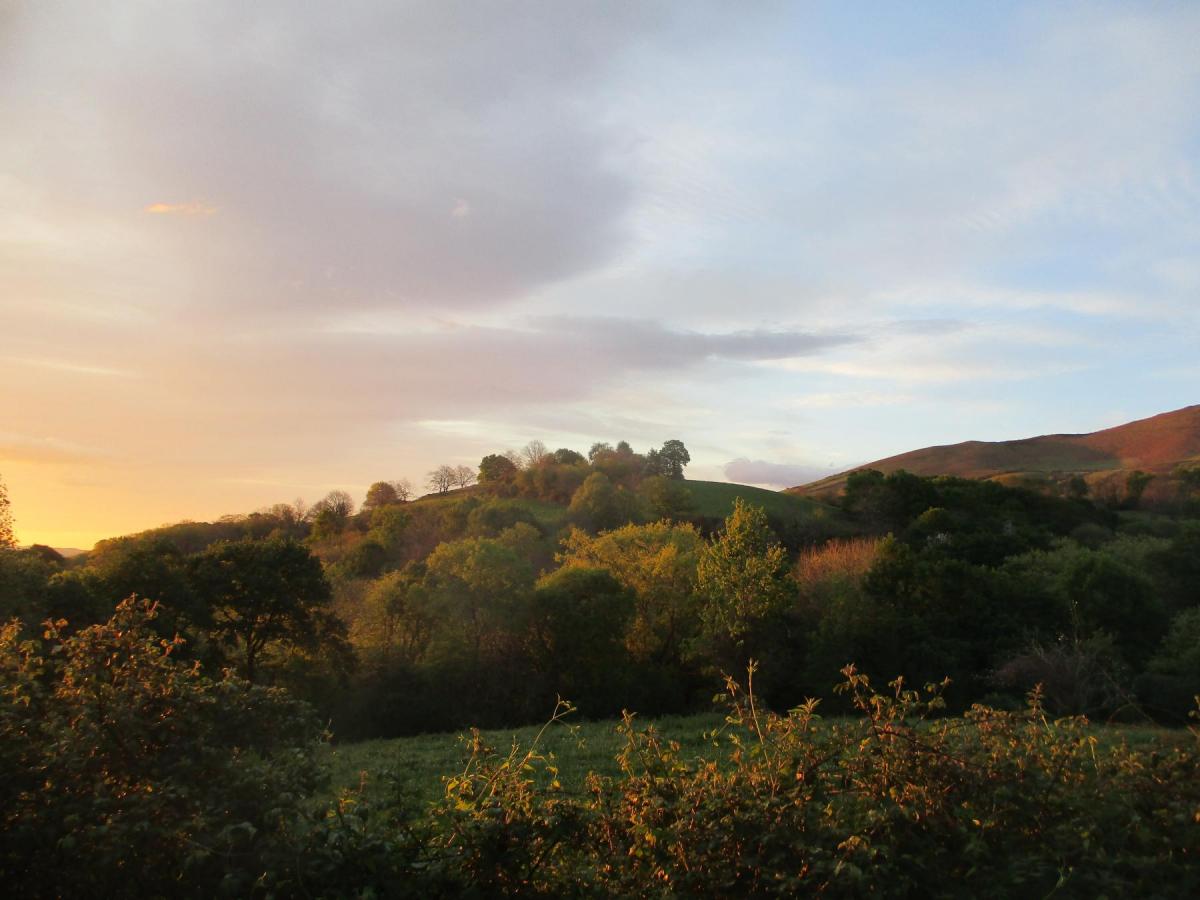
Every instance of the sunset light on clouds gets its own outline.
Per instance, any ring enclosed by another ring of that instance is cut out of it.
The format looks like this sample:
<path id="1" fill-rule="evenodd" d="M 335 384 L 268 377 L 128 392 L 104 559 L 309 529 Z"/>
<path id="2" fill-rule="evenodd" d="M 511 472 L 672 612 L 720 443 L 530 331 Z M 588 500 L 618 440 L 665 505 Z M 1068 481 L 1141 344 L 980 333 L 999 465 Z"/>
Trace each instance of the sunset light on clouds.
<path id="1" fill-rule="evenodd" d="M 165 203 L 159 202 L 147 205 L 143 210 L 149 214 L 172 215 L 211 215 L 216 213 L 216 208 L 203 203 L 196 202 L 182 203 Z"/>
<path id="2" fill-rule="evenodd" d="M 784 486 L 860 462 L 931 444 L 1095 429 L 1200 401 L 1200 5 L 1099 3 L 910 5 L 655 3 L 362 3 L 325 8 L 287 3 L 14 3 L 0 6 L 0 461 L 20 540 L 71 547 L 185 518 L 211 518 L 343 488 L 360 500 L 371 481 L 423 475 L 539 438 L 552 448 L 626 439 L 638 450 L 680 437 L 693 455 L 688 477 Z"/>

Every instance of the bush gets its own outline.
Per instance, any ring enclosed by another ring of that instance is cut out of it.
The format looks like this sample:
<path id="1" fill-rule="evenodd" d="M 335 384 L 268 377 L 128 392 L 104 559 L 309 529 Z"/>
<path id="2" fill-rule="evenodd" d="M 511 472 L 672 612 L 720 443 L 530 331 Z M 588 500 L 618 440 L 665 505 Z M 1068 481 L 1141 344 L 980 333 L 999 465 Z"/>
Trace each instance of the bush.
<path id="1" fill-rule="evenodd" d="M 1147 672 L 1139 678 L 1137 684 L 1139 697 L 1152 712 L 1179 722 L 1192 705 L 1192 698 L 1200 693 L 1200 607 L 1194 607 L 1176 616 L 1158 651 L 1150 661 Z"/>
<path id="2" fill-rule="evenodd" d="M 433 812 L 429 872 L 456 873 L 465 892 L 546 896 L 984 896 L 1193 896 L 1200 887 L 1197 812 L 1200 801 L 1200 768 L 1195 747 L 1140 754 L 1123 744 L 1102 748 L 1084 718 L 1049 719 L 1035 693 L 1026 709 L 1013 713 L 975 706 L 962 719 L 940 719 L 942 684 L 918 694 L 895 680 L 886 693 L 875 692 L 865 677 L 849 666 L 841 686 L 859 715 L 852 719 L 823 723 L 812 700 L 785 716 L 762 712 L 752 693 L 729 682 L 727 726 L 710 737 L 729 748 L 726 760 L 683 760 L 677 746 L 627 716 L 621 730 L 626 740 L 618 778 L 590 776 L 585 797 L 567 796 L 558 783 L 553 761 L 532 748 L 498 753 L 474 740 L 463 774 L 447 781 L 447 798 Z"/>
<path id="3" fill-rule="evenodd" d="M 47 623 L 43 642 L 21 641 L 16 623 L 0 628 L 0 816 L 0 872 L 12 896 L 102 896 L 249 895 L 268 881 L 284 886 L 295 877 L 294 829 L 304 826 L 303 801 L 318 786 L 321 731 L 310 709 L 277 689 L 255 687 L 229 675 L 214 681 L 175 657 L 181 640 L 165 640 L 154 632 L 155 606 L 131 600 L 122 603 L 111 620 L 66 637 L 62 622 Z"/>

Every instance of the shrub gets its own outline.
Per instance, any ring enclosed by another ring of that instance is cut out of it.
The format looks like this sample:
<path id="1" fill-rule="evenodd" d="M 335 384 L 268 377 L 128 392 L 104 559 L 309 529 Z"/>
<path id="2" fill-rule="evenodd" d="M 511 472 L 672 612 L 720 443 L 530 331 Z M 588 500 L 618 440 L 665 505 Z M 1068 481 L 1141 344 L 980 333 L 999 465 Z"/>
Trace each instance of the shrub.
<path id="1" fill-rule="evenodd" d="M 152 604 L 130 600 L 121 603 L 111 620 L 66 637 L 62 622 L 47 623 L 43 642 L 21 641 L 16 623 L 0 628 L 0 818 L 0 869 L 6 889 L 14 896 L 100 896 L 249 895 L 269 880 L 279 886 L 295 878 L 294 830 L 303 826 L 302 803 L 319 783 L 320 729 L 309 708 L 277 689 L 252 686 L 230 675 L 215 681 L 175 657 L 181 641 L 160 638 L 151 626 L 157 612 Z"/>
<path id="2" fill-rule="evenodd" d="M 557 780 L 553 762 L 532 748 L 499 753 L 474 740 L 463 774 L 448 781 L 446 800 L 433 811 L 430 871 L 457 872 L 464 891 L 543 896 L 985 896 L 1194 896 L 1200 885 L 1199 843 L 1200 773 L 1195 748 L 1182 747 L 1141 755 L 1124 744 L 1102 747 L 1083 718 L 1050 719 L 1035 692 L 1025 710 L 1013 713 L 975 706 L 961 719 L 940 719 L 942 683 L 917 693 L 895 680 L 884 694 L 874 691 L 865 676 L 848 666 L 840 690 L 850 698 L 858 717 L 823 723 L 812 700 L 782 717 L 761 710 L 752 691 L 728 683 L 729 717 L 712 740 L 729 748 L 725 760 L 684 760 L 678 746 L 625 716 L 619 777 L 590 776 L 585 797 L 566 796 Z"/>
<path id="3" fill-rule="evenodd" d="M 801 592 L 810 595 L 821 595 L 827 585 L 860 585 L 877 557 L 881 541 L 874 538 L 854 538 L 843 540 L 833 540 L 819 547 L 807 549 L 801 553 L 795 567 L 795 577 Z"/>

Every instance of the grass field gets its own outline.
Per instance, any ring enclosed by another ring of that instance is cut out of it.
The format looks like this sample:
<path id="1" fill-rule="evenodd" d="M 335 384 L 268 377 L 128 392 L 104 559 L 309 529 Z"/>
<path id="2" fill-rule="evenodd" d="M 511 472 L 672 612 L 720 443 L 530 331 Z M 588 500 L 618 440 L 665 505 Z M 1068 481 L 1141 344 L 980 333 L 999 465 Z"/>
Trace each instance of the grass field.
<path id="1" fill-rule="evenodd" d="M 383 740 L 335 745 L 329 752 L 331 794 L 365 785 L 367 798 L 402 797 L 420 807 L 443 795 L 443 778 L 461 772 L 468 757 L 468 731 Z M 541 754 L 550 758 L 559 771 L 559 779 L 566 793 L 581 793 L 588 772 L 611 776 L 620 773 L 616 758 L 625 743 L 614 720 L 571 724 L 569 719 L 546 728 L 538 744 Z M 671 716 L 645 721 L 634 719 L 638 728 L 654 727 L 664 738 L 678 742 L 683 759 L 718 759 L 728 755 L 728 742 L 706 736 L 725 725 L 724 715 L 715 712 L 684 716 Z M 1097 725 L 1094 729 L 1101 748 L 1123 742 L 1138 750 L 1195 741 L 1187 730 L 1128 725 Z M 530 746 L 542 730 L 542 725 L 480 732 L 485 744 L 503 753 L 515 743 L 524 750 Z"/>
<path id="2" fill-rule="evenodd" d="M 368 797 L 398 794 L 421 804 L 432 801 L 442 794 L 442 777 L 459 773 L 468 757 L 468 731 L 385 740 L 376 740 L 337 745 L 330 750 L 331 791 L 336 792 L 365 783 Z M 624 740 L 617 732 L 618 720 L 572 723 L 569 718 L 546 728 L 538 745 L 543 756 L 553 756 L 561 784 L 568 793 L 581 791 L 588 772 L 615 775 L 619 771 L 616 759 Z M 711 757 L 722 752 L 704 735 L 724 724 L 724 716 L 715 713 L 686 716 L 669 716 L 637 724 L 639 728 L 652 726 L 668 739 L 678 741 L 685 758 Z M 527 749 L 543 729 L 540 725 L 514 729 L 485 731 L 480 734 L 487 745 L 504 753 L 515 743 Z"/>
<path id="3" fill-rule="evenodd" d="M 781 519 L 797 521 L 816 520 L 833 517 L 838 512 L 826 505 L 807 498 L 740 484 L 689 480 L 684 482 L 690 493 L 697 512 L 702 516 L 714 518 L 724 518 L 731 512 L 735 499 L 740 498 L 747 503 L 764 509 L 768 515 Z"/>

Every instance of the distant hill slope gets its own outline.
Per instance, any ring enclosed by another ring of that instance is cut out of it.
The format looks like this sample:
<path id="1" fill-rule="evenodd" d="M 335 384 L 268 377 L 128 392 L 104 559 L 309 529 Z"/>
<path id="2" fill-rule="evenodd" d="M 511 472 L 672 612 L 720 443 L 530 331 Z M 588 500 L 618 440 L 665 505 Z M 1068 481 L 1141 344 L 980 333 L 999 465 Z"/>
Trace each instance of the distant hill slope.
<path id="1" fill-rule="evenodd" d="M 888 473 L 903 469 L 918 475 L 952 475 L 961 477 L 1036 482 L 1055 481 L 1082 474 L 1092 483 L 1101 483 L 1125 472 L 1139 469 L 1157 475 L 1170 474 L 1180 463 L 1200 462 L 1200 405 L 1195 405 L 1089 434 L 1061 434 L 998 442 L 969 441 L 957 444 L 920 449 L 856 467 L 876 469 Z M 841 473 L 819 481 L 789 489 L 789 493 L 814 497 L 827 496 L 842 490 L 848 473 Z"/>
<path id="2" fill-rule="evenodd" d="M 690 493 L 694 507 L 699 515 L 710 518 L 725 518 L 731 513 L 735 499 L 741 498 L 748 504 L 762 508 L 770 515 L 783 519 L 804 519 L 824 516 L 828 510 L 825 505 L 804 497 L 735 483 L 686 480 L 684 484 Z"/>

